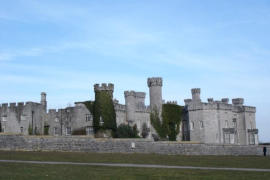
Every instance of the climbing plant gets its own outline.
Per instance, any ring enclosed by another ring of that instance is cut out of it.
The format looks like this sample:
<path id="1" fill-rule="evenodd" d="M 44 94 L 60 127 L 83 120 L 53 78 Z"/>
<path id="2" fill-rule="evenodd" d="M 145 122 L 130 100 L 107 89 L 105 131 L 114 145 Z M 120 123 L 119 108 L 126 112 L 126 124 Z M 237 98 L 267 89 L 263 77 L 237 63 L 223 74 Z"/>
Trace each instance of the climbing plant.
<path id="1" fill-rule="evenodd" d="M 180 123 L 182 119 L 183 113 L 183 107 L 175 104 L 163 104 L 162 109 L 162 115 L 161 113 L 162 121 L 159 114 L 157 110 L 155 109 L 152 111 L 150 117 L 151 123 L 154 128 L 158 134 L 161 139 L 167 139 L 171 141 L 175 141 L 176 139 L 176 137 L 179 133 L 179 129 Z"/>
<path id="2" fill-rule="evenodd" d="M 95 92 L 95 101 L 88 101 L 84 102 L 84 103 L 89 110 L 93 116 L 93 124 L 94 132 L 96 133 L 100 130 L 112 130 L 112 136 L 114 137 L 116 134 L 117 127 L 116 122 L 116 115 L 112 98 L 110 94 L 106 91 L 99 91 Z"/>

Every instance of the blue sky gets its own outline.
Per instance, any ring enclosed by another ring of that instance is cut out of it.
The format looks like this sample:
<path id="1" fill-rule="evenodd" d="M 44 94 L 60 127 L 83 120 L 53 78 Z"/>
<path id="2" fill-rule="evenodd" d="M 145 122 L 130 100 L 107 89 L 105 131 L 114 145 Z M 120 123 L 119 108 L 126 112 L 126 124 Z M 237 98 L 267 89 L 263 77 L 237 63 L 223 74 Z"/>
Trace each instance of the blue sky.
<path id="1" fill-rule="evenodd" d="M 184 105 L 183 100 L 191 97 L 190 89 L 196 87 L 201 88 L 201 97 L 204 102 L 209 97 L 219 100 L 224 97 L 233 98 L 240 97 L 245 98 L 245 105 L 257 106 L 257 127 L 259 131 L 259 137 L 261 141 L 270 141 L 270 82 L 270 1 L 242 1 L 228 0 L 210 1 L 170 0 L 166 1 L 150 0 L 112 0 L 108 1 L 68 0 L 0 0 L 0 103 L 24 101 L 40 101 L 40 92 L 47 91 L 48 108 L 62 108 L 76 101 L 94 99 L 93 83 L 111 82 L 115 84 L 115 90 L 114 97 L 124 103 L 123 90 L 134 90 L 148 92 L 146 81 L 147 77 L 160 76 L 164 78 L 163 98 L 167 100 L 177 100 L 179 104 Z"/>

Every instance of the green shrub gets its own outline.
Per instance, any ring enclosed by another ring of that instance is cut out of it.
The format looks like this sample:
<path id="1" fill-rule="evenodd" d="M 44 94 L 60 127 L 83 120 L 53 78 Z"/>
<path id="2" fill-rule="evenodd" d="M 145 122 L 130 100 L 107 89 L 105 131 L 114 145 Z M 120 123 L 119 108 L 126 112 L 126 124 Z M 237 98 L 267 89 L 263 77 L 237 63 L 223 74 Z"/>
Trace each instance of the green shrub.
<path id="1" fill-rule="evenodd" d="M 85 128 L 77 128 L 79 129 L 75 129 L 72 131 L 72 135 L 86 135 L 86 131 Z"/>
<path id="2" fill-rule="evenodd" d="M 148 128 L 146 123 L 143 123 L 142 128 L 142 133 L 141 134 L 143 138 L 145 138 L 149 135 L 150 129 Z"/>
<path id="3" fill-rule="evenodd" d="M 132 127 L 128 125 L 124 124 L 120 124 L 117 129 L 116 137 L 117 136 L 119 138 L 137 138 L 139 137 L 138 134 L 137 126 L 135 125 Z"/>

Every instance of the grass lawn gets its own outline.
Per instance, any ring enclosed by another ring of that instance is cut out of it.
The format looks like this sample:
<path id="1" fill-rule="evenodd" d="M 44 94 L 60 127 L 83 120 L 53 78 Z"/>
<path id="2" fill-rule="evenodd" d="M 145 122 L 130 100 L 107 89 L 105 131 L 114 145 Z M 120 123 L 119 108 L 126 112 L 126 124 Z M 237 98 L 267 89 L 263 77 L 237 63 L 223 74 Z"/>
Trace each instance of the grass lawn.
<path id="1" fill-rule="evenodd" d="M 218 180 L 227 179 L 233 180 L 236 179 L 250 179 L 254 180 L 259 179 L 270 179 L 270 172 L 253 172 L 233 171 L 193 170 L 171 169 L 138 168 L 108 167 L 79 166 L 73 165 L 50 165 L 28 164 L 4 163 L 0 163 L 0 179 L 8 180 L 11 179 L 25 179 L 29 180 L 34 179 L 54 179 L 58 180 L 65 179 L 128 179 L 187 179 L 197 180 L 220 179 Z M 84 162 L 98 162 L 121 163 L 157 164 L 168 165 L 202 166 L 221 167 L 262 168 L 266 168 L 270 169 L 270 158 L 251 156 L 185 156 L 169 155 L 147 154 L 125 154 L 93 153 L 47 152 L 18 152 L 0 151 L 0 159 L 19 160 L 57 161 Z"/>
<path id="2" fill-rule="evenodd" d="M 147 154 L 139 154 L 103 153 L 92 153 L 70 152 L 40 152 L 4 151 L 0 151 L 0 159 L 15 160 L 27 160 L 50 161 L 59 161 L 82 162 L 98 162 L 121 163 L 151 164 L 170 165 L 194 166 L 217 167 L 256 168 L 263 168 L 270 169 L 270 157 L 254 156 L 193 156 L 171 155 Z"/>
<path id="3" fill-rule="evenodd" d="M 263 180 L 270 179 L 270 173 L 258 172 L 218 171 L 194 170 L 163 169 L 143 168 L 129 168 L 107 167 L 76 166 L 70 165 L 48 165 L 26 164 L 22 164 L 0 163 L 0 180 L 10 180 L 14 179 L 27 180 L 40 180 L 44 179 L 67 180 L 73 180 L 96 179 L 100 180 L 107 179 L 120 179 L 127 180 L 138 179 L 142 180 L 157 179 L 174 179 L 197 180 L 223 180 L 227 179 L 234 180 L 245 180 L 249 179 L 254 180 Z"/>

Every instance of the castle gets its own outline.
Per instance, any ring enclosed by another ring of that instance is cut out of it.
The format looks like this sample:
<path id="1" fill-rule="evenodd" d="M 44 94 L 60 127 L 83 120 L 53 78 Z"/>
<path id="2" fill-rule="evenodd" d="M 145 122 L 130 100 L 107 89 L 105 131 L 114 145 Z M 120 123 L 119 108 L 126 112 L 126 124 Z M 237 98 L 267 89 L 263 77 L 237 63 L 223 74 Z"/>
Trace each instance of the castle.
<path id="1" fill-rule="evenodd" d="M 225 98 L 220 101 L 214 101 L 213 98 L 209 98 L 207 103 L 201 101 L 200 96 L 200 89 L 196 88 L 191 90 L 192 95 L 192 99 L 185 99 L 184 114 L 180 127 L 180 132 L 177 137 L 177 140 L 199 142 L 197 143 L 218 144 L 253 145 L 258 144 L 258 129 L 256 129 L 256 123 L 255 119 L 256 107 L 244 106 L 244 99 L 240 98 L 232 99 L 232 104 L 229 104 L 229 99 Z M 47 109 L 46 93 L 42 92 L 40 104 L 35 102 L 5 103 L 0 106 L 0 128 L 1 132 L 7 133 L 28 135 L 33 134 L 39 135 L 46 134 L 57 136 L 63 136 L 72 135 L 74 130 L 80 130 L 84 131 L 86 135 L 94 136 L 93 125 L 93 116 L 84 103 L 76 102 L 74 107 L 68 107 L 64 109 Z M 162 85 L 163 83 L 162 78 L 153 77 L 155 78 L 148 78 L 147 84 L 149 88 L 150 103 L 149 107 L 145 105 L 146 92 L 124 91 L 125 101 L 125 105 L 121 104 L 116 100 L 113 101 L 116 114 L 117 125 L 123 124 L 136 125 L 140 135 L 142 132 L 142 126 L 145 125 L 150 129 L 150 135 L 146 138 L 151 138 L 151 135 L 156 133 L 150 122 L 150 113 L 155 108 L 161 113 L 164 102 L 162 98 Z M 114 84 L 94 84 L 94 91 L 107 91 L 113 99 Z M 176 104 L 176 101 L 166 102 Z"/>

